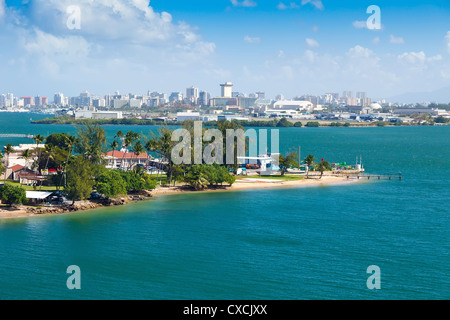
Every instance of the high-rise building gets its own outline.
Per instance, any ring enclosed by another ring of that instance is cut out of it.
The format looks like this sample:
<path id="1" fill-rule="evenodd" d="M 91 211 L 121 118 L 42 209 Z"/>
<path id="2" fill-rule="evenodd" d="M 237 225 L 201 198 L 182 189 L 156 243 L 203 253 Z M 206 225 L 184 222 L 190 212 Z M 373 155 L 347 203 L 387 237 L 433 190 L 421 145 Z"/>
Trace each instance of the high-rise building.
<path id="1" fill-rule="evenodd" d="M 201 91 L 199 94 L 198 104 L 204 106 L 209 106 L 209 102 L 211 97 L 209 93 L 204 91 Z"/>
<path id="2" fill-rule="evenodd" d="M 232 98 L 232 92 L 233 84 L 230 82 L 226 82 L 225 84 L 221 84 L 221 97 L 228 98 Z"/>
<path id="3" fill-rule="evenodd" d="M 42 106 L 43 105 L 42 102 L 42 97 L 38 96 L 37 95 L 34 99 L 34 105 L 38 107 Z"/>
<path id="4" fill-rule="evenodd" d="M 61 93 L 55 93 L 54 98 L 54 104 L 59 106 L 63 106 L 67 105 L 65 103 L 65 99 L 63 94 Z"/>
<path id="5" fill-rule="evenodd" d="M 199 97 L 199 89 L 193 86 L 191 87 L 186 89 L 186 100 L 191 103 L 196 105 Z"/>
<path id="6" fill-rule="evenodd" d="M 183 99 L 183 95 L 179 92 L 172 92 L 169 98 L 169 101 L 172 102 L 181 102 Z"/>
<path id="7" fill-rule="evenodd" d="M 352 91 L 344 91 L 343 94 L 343 98 L 352 98 L 352 95 L 353 97 Z"/>
<path id="8" fill-rule="evenodd" d="M 33 97 L 29 96 L 24 96 L 20 98 L 23 99 L 24 103 L 24 106 L 30 106 L 34 104 L 34 100 Z"/>
<path id="9" fill-rule="evenodd" d="M 365 92 L 357 92 L 356 94 L 356 98 L 358 99 L 362 99 L 362 100 L 367 98 L 367 93 Z"/>
<path id="10" fill-rule="evenodd" d="M 256 97 L 259 99 L 265 99 L 265 92 L 256 92 Z"/>
<path id="11" fill-rule="evenodd" d="M 92 100 L 90 95 L 89 92 L 85 91 L 84 91 L 80 94 L 79 99 L 79 106 L 84 107 L 90 107 L 92 103 Z"/>

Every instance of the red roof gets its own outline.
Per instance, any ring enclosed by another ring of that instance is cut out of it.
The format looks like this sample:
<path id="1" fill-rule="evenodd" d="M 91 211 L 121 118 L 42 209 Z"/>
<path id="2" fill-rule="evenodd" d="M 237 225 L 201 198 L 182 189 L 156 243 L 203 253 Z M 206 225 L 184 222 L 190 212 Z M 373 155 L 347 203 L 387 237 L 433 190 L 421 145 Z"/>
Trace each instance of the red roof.
<path id="1" fill-rule="evenodd" d="M 134 153 L 130 152 L 125 153 L 123 152 L 114 150 L 106 153 L 105 156 L 107 156 L 119 159 L 125 158 L 126 159 L 147 159 L 148 157 L 147 153 L 142 153 L 137 156 Z"/>
<path id="2" fill-rule="evenodd" d="M 9 168 L 10 169 L 12 170 L 12 172 L 16 172 L 21 170 L 25 167 L 20 165 L 16 165 Z"/>

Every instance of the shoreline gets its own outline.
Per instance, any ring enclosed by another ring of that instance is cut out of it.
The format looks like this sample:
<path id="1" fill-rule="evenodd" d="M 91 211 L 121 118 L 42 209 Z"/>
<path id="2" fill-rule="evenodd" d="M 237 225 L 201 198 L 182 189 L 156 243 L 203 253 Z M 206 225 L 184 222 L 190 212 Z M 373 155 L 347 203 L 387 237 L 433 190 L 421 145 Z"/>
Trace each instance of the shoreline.
<path id="1" fill-rule="evenodd" d="M 253 178 L 240 178 L 231 186 L 227 186 L 197 191 L 195 190 L 183 188 L 183 185 L 172 187 L 159 187 L 149 192 L 150 197 L 144 197 L 134 201 L 133 196 L 129 196 L 118 199 L 107 205 L 98 202 L 82 201 L 77 201 L 74 207 L 68 205 L 56 207 L 42 207 L 42 209 L 37 209 L 37 207 L 22 207 L 16 210 L 4 210 L 0 209 L 0 220 L 15 219 L 50 216 L 65 214 L 70 214 L 102 208 L 112 207 L 140 202 L 163 196 L 167 196 L 177 194 L 202 193 L 240 191 L 249 191 L 265 189 L 280 189 L 327 186 L 332 186 L 352 184 L 357 182 L 361 183 L 363 181 L 352 179 L 348 180 L 346 176 L 336 176 L 324 175 L 322 179 L 314 178 L 284 181 Z"/>

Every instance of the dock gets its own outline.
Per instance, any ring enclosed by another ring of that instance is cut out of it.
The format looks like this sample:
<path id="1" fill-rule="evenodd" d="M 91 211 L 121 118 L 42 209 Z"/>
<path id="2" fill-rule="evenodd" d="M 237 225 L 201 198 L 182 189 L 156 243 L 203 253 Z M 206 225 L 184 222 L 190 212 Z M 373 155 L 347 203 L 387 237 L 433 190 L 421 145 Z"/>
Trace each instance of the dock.
<path id="1" fill-rule="evenodd" d="M 372 174 L 367 174 L 347 175 L 347 180 L 352 179 L 359 179 L 357 180 L 363 179 L 372 180 L 370 179 L 381 180 L 389 180 L 398 179 L 400 182 L 402 179 L 402 174 L 400 173 L 398 174 L 386 174 L 382 175 Z"/>

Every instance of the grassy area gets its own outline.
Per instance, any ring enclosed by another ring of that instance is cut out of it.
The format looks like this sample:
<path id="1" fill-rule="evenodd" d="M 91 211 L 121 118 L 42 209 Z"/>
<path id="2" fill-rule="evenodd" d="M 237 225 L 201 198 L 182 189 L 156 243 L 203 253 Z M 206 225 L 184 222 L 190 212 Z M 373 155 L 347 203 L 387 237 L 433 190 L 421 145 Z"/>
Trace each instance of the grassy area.
<path id="1" fill-rule="evenodd" d="M 8 180 L 7 179 L 6 183 L 13 186 L 18 187 L 20 187 L 20 185 L 24 190 L 29 191 L 35 191 L 34 187 L 32 186 L 23 185 L 21 186 L 20 183 L 14 181 Z M 37 186 L 36 191 L 47 191 L 52 192 L 57 190 L 57 187 L 55 186 L 42 186 L 41 190 L 38 189 L 41 187 Z M 3 183 L 3 181 L 0 182 Z"/>

